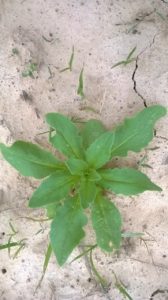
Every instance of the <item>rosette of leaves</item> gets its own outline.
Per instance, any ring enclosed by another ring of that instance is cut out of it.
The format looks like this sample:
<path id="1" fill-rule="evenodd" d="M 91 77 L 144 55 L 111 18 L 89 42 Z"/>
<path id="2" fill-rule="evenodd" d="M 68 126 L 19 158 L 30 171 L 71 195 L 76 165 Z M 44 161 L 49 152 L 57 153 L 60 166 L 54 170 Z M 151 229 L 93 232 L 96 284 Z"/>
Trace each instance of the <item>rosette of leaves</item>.
<path id="1" fill-rule="evenodd" d="M 39 179 L 44 179 L 35 191 L 30 199 L 29 204 L 30 208 L 36 208 L 43 207 L 47 209 L 47 213 L 51 220 L 50 241 L 59 265 L 63 265 L 73 250 L 85 236 L 84 227 L 87 223 L 86 209 L 90 211 L 93 228 L 96 235 L 97 245 L 103 250 L 110 252 L 120 247 L 121 241 L 121 216 L 119 211 L 115 204 L 107 197 L 107 191 L 117 195 L 118 193 L 126 196 L 139 194 L 147 190 L 154 191 L 161 191 L 161 188 L 154 183 L 144 174 L 137 169 L 129 168 L 110 168 L 107 163 L 117 157 L 127 157 L 128 151 L 139 152 L 142 148 L 146 147 L 153 137 L 154 126 L 157 120 L 166 115 L 166 110 L 163 106 L 155 105 L 144 109 L 131 118 L 125 120 L 122 124 L 111 130 L 107 130 L 99 120 L 88 120 L 80 129 L 67 117 L 58 113 L 47 113 L 46 120 L 53 132 L 49 136 L 49 140 L 53 147 L 63 154 L 64 159 L 60 160 L 56 158 L 56 156 L 34 144 L 23 141 L 16 141 L 10 148 L 0 143 L 0 149 L 3 156 L 8 162 L 24 176 L 29 176 Z"/>

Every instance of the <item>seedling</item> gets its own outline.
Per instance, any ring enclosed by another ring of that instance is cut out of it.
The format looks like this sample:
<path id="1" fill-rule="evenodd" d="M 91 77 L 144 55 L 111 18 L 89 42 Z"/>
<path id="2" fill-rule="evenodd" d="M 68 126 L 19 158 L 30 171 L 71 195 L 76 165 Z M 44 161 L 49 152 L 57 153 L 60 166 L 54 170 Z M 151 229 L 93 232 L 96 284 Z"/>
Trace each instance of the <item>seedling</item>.
<path id="1" fill-rule="evenodd" d="M 125 299 L 133 300 L 133 299 L 128 293 L 123 283 L 119 280 L 113 270 L 113 274 L 115 279 L 115 286 L 118 290 L 120 293 L 124 298 Z"/>
<path id="2" fill-rule="evenodd" d="M 30 63 L 27 67 L 22 73 L 22 76 L 25 77 L 29 77 L 34 78 L 34 72 L 38 71 L 37 70 L 37 64 L 35 63 Z"/>
<path id="3" fill-rule="evenodd" d="M 18 248 L 15 252 L 13 256 L 13 259 L 17 258 L 17 257 L 20 252 L 25 246 L 25 242 L 26 238 L 22 239 L 18 241 L 16 242 L 18 243 L 12 243 L 12 239 L 17 235 L 18 231 L 16 231 L 16 230 L 12 224 L 13 223 L 9 222 L 9 226 L 10 226 L 12 232 L 9 235 L 8 233 L 9 238 L 8 241 L 8 245 L 15 244 L 19 247 Z M 8 247 L 8 254 L 10 258 L 11 256 L 11 247 Z"/>
<path id="4" fill-rule="evenodd" d="M 134 47 L 128 55 L 126 59 L 121 61 L 120 61 L 112 66 L 112 68 L 114 68 L 120 65 L 124 65 L 125 66 L 130 63 L 136 60 L 136 58 L 134 57 L 132 57 L 135 51 L 136 51 L 136 47 Z"/>
<path id="5" fill-rule="evenodd" d="M 12 48 L 12 54 L 15 55 L 19 55 L 19 50 L 16 48 Z"/>
<path id="6" fill-rule="evenodd" d="M 17 257 L 20 252 L 25 246 L 25 240 L 27 239 L 23 239 L 21 240 L 16 242 L 12 242 L 12 239 L 17 235 L 18 231 L 17 232 L 11 222 L 9 222 L 9 226 L 10 226 L 12 232 L 9 234 L 8 235 L 9 237 L 8 242 L 9 243 L 0 245 L 0 250 L 6 249 L 8 250 L 8 254 L 10 258 L 11 256 L 11 251 L 10 251 L 12 247 L 18 247 L 18 248 L 15 252 L 13 256 L 13 259 Z"/>
<path id="7" fill-rule="evenodd" d="M 78 85 L 77 94 L 80 95 L 82 99 L 83 99 L 85 95 L 84 96 L 83 83 L 83 77 L 84 67 L 83 67 L 80 73 L 79 77 L 79 81 Z"/>
<path id="8" fill-rule="evenodd" d="M 18 246 L 19 244 L 15 242 L 11 243 L 9 243 L 0 245 L 0 250 L 6 249 L 10 249 L 10 248 Z"/>
<path id="9" fill-rule="evenodd" d="M 122 223 L 120 213 L 114 202 L 108 198 L 109 193 L 113 192 L 113 200 L 115 195 L 121 194 L 127 196 L 136 195 L 145 191 L 161 191 L 162 189 L 154 183 L 143 173 L 136 169 L 127 167 L 121 168 L 110 168 L 108 162 L 112 160 L 116 157 L 126 157 L 129 151 L 138 152 L 149 144 L 153 137 L 154 127 L 157 120 L 166 115 L 166 108 L 159 105 L 155 105 L 144 109 L 131 118 L 125 120 L 122 124 L 111 130 L 107 130 L 99 120 L 90 120 L 82 124 L 77 128 L 75 124 L 68 118 L 58 113 L 48 113 L 46 116 L 46 121 L 52 129 L 49 134 L 49 140 L 52 145 L 64 155 L 64 159 L 60 160 L 53 154 L 32 143 L 23 141 L 16 141 L 12 146 L 8 147 L 1 143 L 0 148 L 2 154 L 7 161 L 24 176 L 29 176 L 39 179 L 44 179 L 40 185 L 35 191 L 31 197 L 29 203 L 29 207 L 34 208 L 44 207 L 47 212 L 47 217 L 51 219 L 50 241 L 52 250 L 56 257 L 58 264 L 61 266 L 65 263 L 75 247 L 81 242 L 85 235 L 83 227 L 87 224 L 88 214 L 91 213 L 91 217 L 93 228 L 95 232 L 97 246 L 104 251 L 111 252 L 120 248 L 122 237 L 121 227 Z"/>
<path id="10" fill-rule="evenodd" d="M 66 70 L 72 71 L 72 67 L 74 58 L 74 45 L 72 48 L 72 53 L 69 60 L 68 65 L 69 66 L 65 68 L 60 71 L 61 72 L 63 72 L 68 71 Z"/>

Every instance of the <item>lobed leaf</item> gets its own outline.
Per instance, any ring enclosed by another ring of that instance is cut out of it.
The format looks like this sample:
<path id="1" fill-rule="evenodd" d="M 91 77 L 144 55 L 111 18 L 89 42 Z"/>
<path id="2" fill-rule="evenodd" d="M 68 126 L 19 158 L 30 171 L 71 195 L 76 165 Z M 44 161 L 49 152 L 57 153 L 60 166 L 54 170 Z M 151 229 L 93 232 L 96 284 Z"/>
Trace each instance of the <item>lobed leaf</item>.
<path id="1" fill-rule="evenodd" d="M 98 246 L 104 250 L 108 251 L 109 252 L 113 251 L 114 248 L 118 249 L 120 247 L 121 235 L 121 218 L 120 213 L 114 204 L 104 197 L 99 194 L 96 198 L 92 207 L 92 221 L 93 227 L 96 233 L 96 237 Z"/>
<path id="2" fill-rule="evenodd" d="M 16 141 L 12 146 L 8 147 L 3 144 L 0 144 L 0 149 L 2 154 L 7 161 L 24 176 L 30 176 L 34 177 L 38 179 L 43 178 L 55 172 L 62 167 L 62 163 L 54 157 L 51 153 L 47 151 L 42 149 L 36 145 L 28 142 L 20 141 Z"/>
<path id="3" fill-rule="evenodd" d="M 105 132 L 96 139 L 89 147 L 86 151 L 86 159 L 89 165 L 94 168 L 98 169 L 99 168 L 109 161 L 111 154 L 112 144 L 113 146 L 114 140 L 114 134 L 111 132 Z"/>
<path id="4" fill-rule="evenodd" d="M 143 192 L 147 190 L 152 190 L 161 191 L 162 189 L 158 186 L 151 182 L 149 178 L 146 175 L 139 171 L 131 168 L 123 168 L 121 169 L 117 168 L 113 168 L 115 169 L 111 169 L 103 170 L 99 172 L 102 177 L 102 179 L 99 183 L 99 185 L 105 189 L 108 189 L 112 191 L 117 194 L 130 195 L 135 195 Z"/>
<path id="5" fill-rule="evenodd" d="M 40 186 L 36 189 L 31 198 L 29 203 L 29 207 L 33 208 L 45 206 L 59 201 L 65 198 L 68 194 L 70 190 L 74 183 L 74 180 L 72 176 L 64 171 L 57 171 L 57 172 L 53 174 L 42 182 Z"/>
<path id="6" fill-rule="evenodd" d="M 87 224 L 87 218 L 84 214 L 82 208 L 81 208 L 79 199 L 76 197 L 67 199 L 64 204 L 57 212 L 57 214 L 54 219 L 51 225 L 50 237 L 52 248 L 56 256 L 58 263 L 60 266 L 64 264 L 69 256 L 73 250 L 79 243 L 82 238 L 83 238 L 85 234 L 82 227 Z"/>
<path id="7" fill-rule="evenodd" d="M 157 120 L 164 116 L 167 112 L 166 108 L 162 106 L 158 105 L 153 105 L 155 106 L 148 107 L 143 110 L 137 114 L 137 115 L 132 118 L 128 119 L 126 119 L 124 123 L 115 129 L 115 139 L 111 153 L 111 157 L 118 156 L 126 156 L 129 150 L 130 151 L 139 152 L 143 147 L 147 146 L 150 141 L 152 140 L 153 136 L 153 134 L 154 126 Z"/>
<path id="8" fill-rule="evenodd" d="M 68 157 L 83 158 L 82 140 L 74 123 L 66 117 L 58 113 L 48 113 L 46 116 L 46 120 L 49 125 L 58 132 L 52 137 L 52 135 L 50 139 L 50 140 L 53 145 L 54 146 L 60 151 Z"/>
<path id="9" fill-rule="evenodd" d="M 81 130 L 81 134 L 83 141 L 83 145 L 86 150 L 101 134 L 102 134 L 106 131 L 105 127 L 103 125 L 100 121 L 92 119 L 88 121 L 87 121 Z"/>

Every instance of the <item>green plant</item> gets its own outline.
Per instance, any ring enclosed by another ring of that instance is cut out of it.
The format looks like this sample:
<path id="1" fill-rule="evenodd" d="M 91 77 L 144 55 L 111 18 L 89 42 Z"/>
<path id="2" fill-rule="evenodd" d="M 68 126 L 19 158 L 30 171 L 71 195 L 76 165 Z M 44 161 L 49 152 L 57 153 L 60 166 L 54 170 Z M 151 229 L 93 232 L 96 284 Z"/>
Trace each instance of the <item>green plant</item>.
<path id="1" fill-rule="evenodd" d="M 103 250 L 110 252 L 120 247 L 122 237 L 121 228 L 121 218 L 119 210 L 113 202 L 108 199 L 107 191 L 116 194 L 122 194 L 127 196 L 139 194 L 147 190 L 156 191 L 161 191 L 161 188 L 151 182 L 147 176 L 138 170 L 131 168 L 110 168 L 108 162 L 112 160 L 115 156 L 122 157 L 127 156 L 128 151 L 138 152 L 148 144 L 152 140 L 153 136 L 154 126 L 157 120 L 166 114 L 166 110 L 163 106 L 155 105 L 144 109 L 132 118 L 126 119 L 124 123 L 111 130 L 106 130 L 102 123 L 97 120 L 90 120 L 81 124 L 79 128 L 68 118 L 58 113 L 47 113 L 46 120 L 50 127 L 49 138 L 50 144 L 65 156 L 59 161 L 56 156 L 32 143 L 21 141 L 16 141 L 12 146 L 8 147 L 1 143 L 0 149 L 4 158 L 24 176 L 31 176 L 37 179 L 41 179 L 47 177 L 40 185 L 33 194 L 28 205 L 32 208 L 44 207 L 47 211 L 47 217 L 51 219 L 50 243 L 59 265 L 63 265 L 73 250 L 85 236 L 83 228 L 87 223 L 87 217 L 83 210 L 87 209 L 91 214 L 92 223 L 96 235 L 97 245 Z"/>
<path id="2" fill-rule="evenodd" d="M 120 65 L 124 65 L 125 66 L 130 63 L 136 60 L 136 59 L 137 58 L 133 57 L 132 56 L 136 50 L 136 47 L 134 47 L 128 55 L 125 60 L 120 61 L 113 65 L 111 68 L 114 68 Z"/>
<path id="3" fill-rule="evenodd" d="M 25 77 L 29 77 L 34 78 L 34 72 L 37 72 L 37 64 L 36 63 L 32 63 L 31 61 L 31 63 L 27 65 L 26 69 L 22 72 L 22 76 Z"/>
<path id="4" fill-rule="evenodd" d="M 83 78 L 84 67 L 83 67 L 80 73 L 79 77 L 79 81 L 77 90 L 77 94 L 81 97 L 82 100 L 85 96 L 84 91 L 84 89 L 83 85 L 84 87 Z"/>
<path id="5" fill-rule="evenodd" d="M 74 45 L 72 48 L 72 52 L 68 63 L 68 67 L 65 68 L 60 71 L 60 72 L 64 72 L 68 70 L 71 71 L 72 71 L 72 67 L 74 58 Z"/>
<path id="6" fill-rule="evenodd" d="M 19 55 L 19 50 L 16 48 L 12 48 L 12 54 L 15 55 Z"/>

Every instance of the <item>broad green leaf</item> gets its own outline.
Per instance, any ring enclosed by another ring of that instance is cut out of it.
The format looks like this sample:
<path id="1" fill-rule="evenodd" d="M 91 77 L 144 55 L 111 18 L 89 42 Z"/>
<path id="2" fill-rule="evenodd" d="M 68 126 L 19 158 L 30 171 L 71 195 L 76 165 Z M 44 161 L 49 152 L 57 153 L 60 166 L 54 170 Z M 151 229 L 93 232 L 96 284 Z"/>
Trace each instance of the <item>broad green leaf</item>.
<path id="1" fill-rule="evenodd" d="M 106 131 L 105 127 L 103 125 L 100 121 L 96 120 L 92 119 L 94 120 L 91 120 L 87 121 L 81 130 L 81 134 L 83 141 L 84 148 L 86 149 L 102 134 Z"/>
<path id="2" fill-rule="evenodd" d="M 59 202 L 55 202 L 57 203 L 53 203 L 46 206 L 47 214 L 47 216 L 49 219 L 53 219 L 55 216 L 58 208 L 60 207 L 61 203 Z"/>
<path id="3" fill-rule="evenodd" d="M 101 177 L 97 171 L 93 169 L 90 169 L 88 173 L 88 180 L 91 181 L 97 182 L 97 181 L 101 180 Z"/>
<path id="4" fill-rule="evenodd" d="M 52 222 L 51 227 L 50 237 L 52 248 L 56 256 L 59 266 L 63 265 L 66 261 L 68 257 L 76 246 L 78 245 L 80 241 L 84 236 L 85 234 L 82 228 L 87 222 L 87 217 L 85 216 L 81 207 L 79 199 L 76 197 L 67 199 L 64 204 L 57 212 L 57 214 Z"/>
<path id="5" fill-rule="evenodd" d="M 36 145 L 28 142 L 20 141 L 16 141 L 12 146 L 8 147 L 7 148 L 4 144 L 0 144 L 0 149 L 5 159 L 16 169 L 23 175 L 26 176 L 31 176 L 39 179 L 47 176 L 55 172 L 62 167 L 62 163 L 57 160 L 51 153 L 47 151 L 42 149 Z"/>
<path id="6" fill-rule="evenodd" d="M 65 162 L 65 163 L 69 170 L 72 175 L 81 175 L 87 170 L 88 166 L 88 165 L 85 161 L 73 158 L 70 158 L 69 160 Z"/>
<path id="7" fill-rule="evenodd" d="M 155 126 L 156 121 L 165 115 L 166 115 L 167 111 L 165 107 L 158 105 L 153 105 L 155 106 L 148 107 L 143 110 L 136 115 L 132 118 L 128 119 L 126 119 L 124 123 L 115 129 L 115 139 L 111 153 L 111 157 L 118 156 L 126 156 L 129 150 L 130 151 L 139 152 L 143 147 L 147 146 L 150 141 L 152 140 L 153 136 L 154 124 Z"/>
<path id="8" fill-rule="evenodd" d="M 109 160 L 110 159 L 112 146 L 114 142 L 114 134 L 111 132 L 105 132 L 94 141 L 89 147 L 86 151 L 86 159 L 89 165 L 94 168 L 98 169 L 99 168 L 108 162 Z"/>
<path id="9" fill-rule="evenodd" d="M 133 195 L 144 192 L 144 191 L 149 190 L 153 191 L 154 190 L 159 191 L 163 190 L 161 188 L 150 181 L 150 180 L 146 175 L 139 171 L 131 168 L 126 168 L 118 169 L 120 168 L 116 168 L 112 169 L 109 169 L 100 171 L 100 175 L 102 176 L 102 180 L 98 184 L 105 189 L 108 189 L 112 191 L 117 194 L 129 195 Z"/>
<path id="10" fill-rule="evenodd" d="M 81 202 L 82 207 L 85 209 L 89 207 L 89 206 L 95 199 L 97 191 L 95 183 L 93 181 L 89 181 L 86 177 L 82 178 L 80 183 L 79 194 Z"/>
<path id="11" fill-rule="evenodd" d="M 121 235 L 121 218 L 120 213 L 114 204 L 104 197 L 99 194 L 96 198 L 92 207 L 92 222 L 94 230 L 95 230 L 97 242 L 98 246 L 104 250 L 111 252 L 114 248 L 118 249 L 120 247 Z"/>
<path id="12" fill-rule="evenodd" d="M 54 174 L 53 174 L 42 182 L 40 186 L 36 189 L 31 198 L 29 203 L 29 207 L 33 208 L 45 206 L 49 205 L 49 204 L 57 202 L 65 198 L 70 190 L 74 183 L 74 180 L 71 175 L 65 172 L 61 171 L 58 171 Z"/>
<path id="13" fill-rule="evenodd" d="M 51 136 L 51 141 L 54 146 L 60 151 L 64 154 L 69 157 L 83 158 L 82 140 L 74 123 L 66 117 L 58 113 L 48 113 L 46 116 L 46 120 L 49 125 L 56 130 L 57 134 L 52 137 Z"/>

